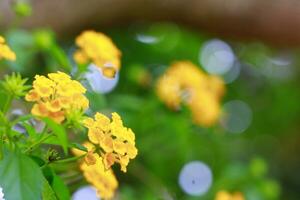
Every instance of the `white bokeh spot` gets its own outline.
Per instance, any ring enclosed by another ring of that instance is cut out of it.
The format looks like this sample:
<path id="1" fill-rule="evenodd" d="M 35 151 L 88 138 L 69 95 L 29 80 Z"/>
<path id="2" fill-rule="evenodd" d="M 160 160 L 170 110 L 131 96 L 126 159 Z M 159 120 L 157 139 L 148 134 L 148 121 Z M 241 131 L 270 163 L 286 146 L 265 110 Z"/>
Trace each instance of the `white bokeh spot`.
<path id="1" fill-rule="evenodd" d="M 159 42 L 160 40 L 160 39 L 156 37 L 151 35 L 141 34 L 137 34 L 136 36 L 136 40 L 142 43 L 149 44 L 155 44 Z"/>
<path id="2" fill-rule="evenodd" d="M 96 189 L 90 186 L 84 186 L 80 188 L 74 192 L 72 196 L 72 200 L 100 200 L 100 199 L 97 195 Z"/>
<path id="3" fill-rule="evenodd" d="M 222 76 L 225 83 L 228 84 L 232 83 L 233 82 L 239 77 L 241 70 L 241 65 L 240 63 L 236 61 L 232 67 L 231 67 L 229 71 L 228 71 Z"/>
<path id="4" fill-rule="evenodd" d="M 103 94 L 111 92 L 116 86 L 118 84 L 119 76 L 119 72 L 116 72 L 115 77 L 113 78 L 109 78 L 103 75 L 101 68 L 97 67 L 95 64 L 91 64 L 88 66 L 88 70 L 84 75 L 87 81 L 91 88 L 94 92 Z"/>
<path id="5" fill-rule="evenodd" d="M 185 164 L 180 173 L 179 178 L 179 184 L 182 190 L 187 194 L 194 196 L 200 196 L 205 194 L 210 188 L 213 180 L 213 176 L 211 170 L 208 165 L 200 161 L 193 161 L 186 164 Z"/>
<path id="6" fill-rule="evenodd" d="M 199 56 L 199 60 L 201 64 L 207 72 L 211 74 L 222 75 L 229 71 L 233 66 L 236 58 L 231 48 L 228 44 L 221 40 L 217 39 L 213 39 L 206 42 L 200 50 Z"/>

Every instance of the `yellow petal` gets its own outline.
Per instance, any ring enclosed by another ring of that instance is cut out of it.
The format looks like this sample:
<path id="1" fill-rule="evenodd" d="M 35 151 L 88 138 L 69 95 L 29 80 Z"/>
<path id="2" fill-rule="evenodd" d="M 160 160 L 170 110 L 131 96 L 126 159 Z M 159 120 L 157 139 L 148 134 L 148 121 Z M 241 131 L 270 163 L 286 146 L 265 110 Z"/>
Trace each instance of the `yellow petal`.
<path id="1" fill-rule="evenodd" d="M 115 152 L 121 155 L 124 155 L 127 151 L 127 146 L 123 141 L 119 140 L 114 140 L 113 143 L 113 148 Z"/>
<path id="2" fill-rule="evenodd" d="M 105 169 L 108 169 L 115 163 L 116 159 L 114 154 L 112 153 L 106 153 L 103 157 L 103 162 Z"/>
<path id="3" fill-rule="evenodd" d="M 87 164 L 88 165 L 92 165 L 96 164 L 96 158 L 93 152 L 94 151 L 88 151 L 87 155 L 85 157 L 85 161 Z"/>
<path id="4" fill-rule="evenodd" d="M 103 150 L 108 153 L 111 152 L 113 152 L 113 139 L 109 136 L 104 136 L 102 140 L 100 141 L 100 145 Z"/>

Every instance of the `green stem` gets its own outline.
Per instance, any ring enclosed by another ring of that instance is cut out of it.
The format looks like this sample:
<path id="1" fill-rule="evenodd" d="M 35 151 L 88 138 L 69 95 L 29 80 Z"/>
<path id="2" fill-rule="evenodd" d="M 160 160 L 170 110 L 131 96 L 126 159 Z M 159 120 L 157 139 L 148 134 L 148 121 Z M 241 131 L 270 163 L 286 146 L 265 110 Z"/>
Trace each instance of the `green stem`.
<path id="1" fill-rule="evenodd" d="M 40 167 L 43 168 L 51 164 L 63 164 L 71 162 L 76 161 L 84 157 L 85 155 L 85 154 L 80 156 L 68 158 L 59 160 L 53 161 L 50 162 L 50 161 L 46 163 L 42 166 Z"/>
<path id="2" fill-rule="evenodd" d="M 54 136 L 53 134 L 49 134 L 47 135 L 31 145 L 23 152 L 26 154 L 31 152 L 40 145 L 46 140 L 52 136 Z"/>
<path id="3" fill-rule="evenodd" d="M 51 162 L 51 164 L 59 164 L 71 162 L 76 161 L 84 157 L 85 155 L 85 154 L 80 156 L 68 158 L 64 159 L 58 160 Z"/>
<path id="4" fill-rule="evenodd" d="M 3 114 L 5 115 L 9 109 L 10 106 L 14 97 L 14 96 L 10 94 L 9 96 L 8 94 L 8 99 L 5 104 L 3 110 Z"/>
<path id="5" fill-rule="evenodd" d="M 0 110 L 0 120 L 1 128 L 3 128 L 0 133 L 0 159 L 3 155 L 3 151 L 4 137 L 5 135 L 8 139 L 8 142 L 11 148 L 13 148 L 12 142 L 13 142 L 11 137 L 10 135 L 11 129 L 11 125 L 10 123 L 5 116 L 5 110 L 7 111 L 7 109 L 6 108 L 2 113 Z M 7 108 L 7 104 L 8 106 L 10 103 L 6 103 L 5 107 Z M 10 102 L 11 102 L 12 98 L 11 98 Z"/>

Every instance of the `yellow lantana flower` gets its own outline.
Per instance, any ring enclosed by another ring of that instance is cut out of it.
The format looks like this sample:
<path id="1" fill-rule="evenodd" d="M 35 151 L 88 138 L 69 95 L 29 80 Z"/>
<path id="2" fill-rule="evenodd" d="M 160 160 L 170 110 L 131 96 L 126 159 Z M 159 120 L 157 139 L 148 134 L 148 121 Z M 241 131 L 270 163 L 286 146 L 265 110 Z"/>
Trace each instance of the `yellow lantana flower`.
<path id="1" fill-rule="evenodd" d="M 113 77 L 118 70 L 120 69 L 121 65 L 121 52 L 112 41 L 111 39 L 102 33 L 93 31 L 85 31 L 76 38 L 76 44 L 79 48 L 74 54 L 74 60 L 79 64 L 86 64 L 93 63 L 97 66 L 102 70 L 104 75 L 108 77 Z"/>
<path id="2" fill-rule="evenodd" d="M 215 200 L 245 200 L 245 199 L 242 193 L 240 192 L 236 192 L 232 194 L 229 193 L 229 192 L 222 190 L 220 191 L 216 194 Z"/>
<path id="3" fill-rule="evenodd" d="M 210 126 L 214 124 L 219 118 L 220 114 L 220 101 L 225 92 L 225 88 L 223 80 L 220 77 L 207 75 L 196 66 L 190 62 L 186 61 L 182 61 L 173 63 L 162 76 L 158 79 L 157 86 L 157 94 L 159 98 L 167 104 L 171 109 L 178 110 L 183 103 L 188 106 L 192 112 L 192 115 L 195 123 L 201 125 L 206 126 Z"/>
<path id="4" fill-rule="evenodd" d="M 1 35 L 0 38 L 0 60 L 2 59 L 6 59 L 11 61 L 15 61 L 16 59 L 16 55 L 5 42 L 5 40 Z"/>
<path id="5" fill-rule="evenodd" d="M 113 198 L 115 191 L 116 190 L 118 186 L 118 182 L 112 170 L 113 169 L 105 169 L 102 159 L 98 154 L 94 153 L 94 145 L 88 142 L 86 142 L 82 145 L 85 146 L 88 150 L 88 152 L 85 157 L 84 161 L 81 161 L 79 167 L 83 173 L 85 179 L 97 189 L 97 192 L 101 199 L 109 199 Z M 85 152 L 77 149 L 73 149 L 73 153 L 77 156 L 80 156 L 85 154 Z"/>
<path id="6" fill-rule="evenodd" d="M 34 115 L 44 117 L 48 117 L 52 119 L 58 123 L 61 123 L 65 119 L 67 115 L 75 110 L 79 110 L 84 111 L 88 108 L 89 104 L 88 99 L 83 94 L 87 91 L 78 81 L 72 80 L 70 76 L 62 72 L 48 74 L 48 77 L 44 76 L 36 75 L 33 84 L 33 89 L 30 90 L 25 97 L 26 101 L 35 102 L 32 108 L 31 113 Z"/>
<path id="7" fill-rule="evenodd" d="M 88 118 L 84 121 L 84 125 L 88 128 L 88 137 L 91 143 L 95 144 L 97 149 L 101 148 L 99 154 L 103 159 L 103 163 L 106 169 L 109 169 L 115 162 L 119 163 L 123 172 L 127 172 L 127 166 L 130 159 L 134 159 L 138 152 L 137 148 L 135 146 L 135 135 L 131 129 L 123 126 L 123 123 L 120 117 L 117 113 L 112 113 L 112 120 L 100 113 L 95 113 L 95 119 Z"/>

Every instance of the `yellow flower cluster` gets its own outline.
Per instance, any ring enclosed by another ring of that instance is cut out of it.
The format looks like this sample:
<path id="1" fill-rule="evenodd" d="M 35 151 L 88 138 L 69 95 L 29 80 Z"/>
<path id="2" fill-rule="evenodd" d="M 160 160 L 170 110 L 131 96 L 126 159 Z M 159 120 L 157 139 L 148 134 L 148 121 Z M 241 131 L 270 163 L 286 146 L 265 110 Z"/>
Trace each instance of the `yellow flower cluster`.
<path id="1" fill-rule="evenodd" d="M 225 91 L 224 83 L 222 79 L 217 76 L 207 75 L 196 66 L 190 62 L 186 61 L 182 61 L 173 63 L 167 70 L 165 74 L 160 77 L 157 83 L 157 93 L 160 99 L 166 103 L 170 108 L 175 110 L 179 109 L 182 103 L 188 106 L 192 112 L 193 118 L 195 123 L 200 125 L 207 126 L 213 125 L 218 119 L 220 115 L 220 101 Z"/>
<path id="2" fill-rule="evenodd" d="M 240 192 L 236 192 L 232 194 L 229 193 L 229 192 L 222 190 L 218 192 L 215 198 L 215 200 L 245 200 L 245 199 L 242 193 Z"/>
<path id="3" fill-rule="evenodd" d="M 9 46 L 6 45 L 5 40 L 1 35 L 0 37 L 0 60 L 4 58 L 5 59 L 12 61 L 13 61 L 17 58 L 16 57 L 15 53 L 11 50 Z"/>
<path id="4" fill-rule="evenodd" d="M 76 38 L 76 43 L 79 48 L 74 54 L 74 60 L 79 64 L 86 64 L 93 63 L 100 68 L 105 76 L 109 77 L 113 77 L 120 68 L 121 64 L 120 62 L 121 54 L 120 50 L 114 44 L 111 39 L 102 33 L 93 31 L 85 31 Z"/>
<path id="5" fill-rule="evenodd" d="M 58 123 L 61 123 L 66 117 L 70 113 L 75 110 L 81 110 L 83 111 L 87 109 L 89 105 L 88 99 L 83 95 L 86 91 L 86 90 L 78 81 L 72 80 L 70 76 L 62 72 L 58 72 L 56 73 L 49 73 L 48 77 L 37 75 L 35 76 L 35 80 L 33 83 L 33 89 L 30 90 L 25 97 L 26 101 L 35 102 L 35 103 L 31 111 L 33 115 L 44 117 L 48 117 L 52 119 Z"/>
<path id="6" fill-rule="evenodd" d="M 121 170 L 126 173 L 129 160 L 135 158 L 137 154 L 137 150 L 135 146 L 135 134 L 129 129 L 123 126 L 123 123 L 120 117 L 117 113 L 112 113 L 112 120 L 100 113 L 96 113 L 94 118 L 87 118 L 84 120 L 84 124 L 88 129 L 88 135 L 89 141 L 84 143 L 83 146 L 87 148 L 87 153 L 81 150 L 75 149 L 72 150 L 76 156 L 80 156 L 84 155 L 84 161 L 80 161 L 80 167 L 86 180 L 96 188 L 101 199 L 111 199 L 113 196 L 118 186 L 117 180 L 111 168 L 111 166 L 117 161 L 121 166 Z"/>
<path id="7" fill-rule="evenodd" d="M 90 143 L 86 142 L 84 145 L 88 150 L 88 152 L 85 161 L 87 162 L 81 162 L 80 165 L 80 169 L 81 169 L 86 180 L 96 188 L 97 190 L 98 195 L 103 199 L 110 199 L 114 196 L 115 190 L 116 190 L 118 186 L 118 182 L 112 170 L 111 169 L 107 170 L 104 167 L 102 159 L 98 154 L 92 152 L 94 152 L 95 151 L 94 146 Z M 73 149 L 73 153 L 77 156 L 82 156 L 85 152 L 75 149 Z M 92 164 L 90 163 L 91 161 L 92 159 Z"/>
<path id="8" fill-rule="evenodd" d="M 109 169 L 115 162 L 119 163 L 123 172 L 127 172 L 127 166 L 130 159 L 134 159 L 138 152 L 135 146 L 135 135 L 132 130 L 123 126 L 123 123 L 120 117 L 117 113 L 112 113 L 112 120 L 100 113 L 95 113 L 95 119 L 88 118 L 83 122 L 88 129 L 88 137 L 91 143 L 97 146 L 97 149 L 101 149 L 99 154 L 103 159 L 103 163 L 106 169 Z M 94 159 L 90 158 L 88 163 L 92 164 Z"/>

